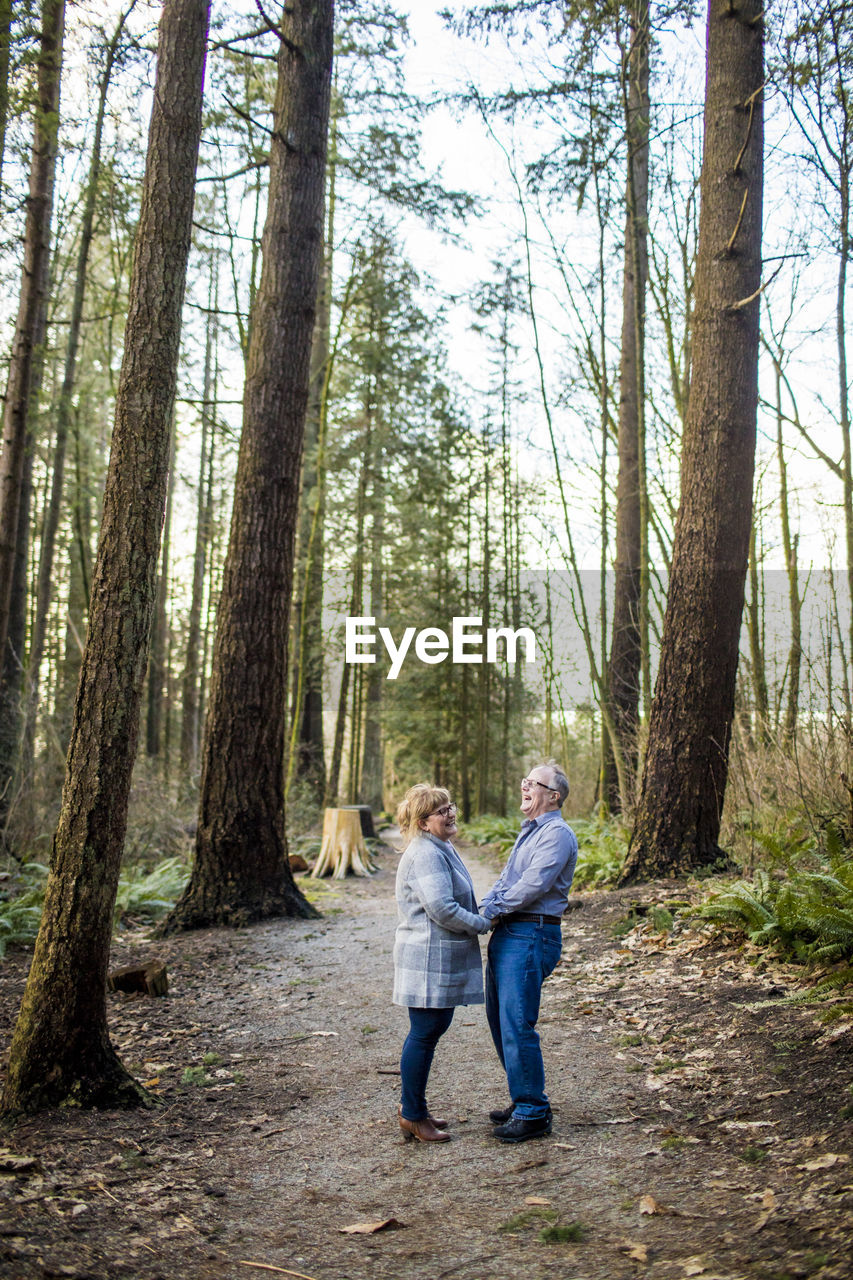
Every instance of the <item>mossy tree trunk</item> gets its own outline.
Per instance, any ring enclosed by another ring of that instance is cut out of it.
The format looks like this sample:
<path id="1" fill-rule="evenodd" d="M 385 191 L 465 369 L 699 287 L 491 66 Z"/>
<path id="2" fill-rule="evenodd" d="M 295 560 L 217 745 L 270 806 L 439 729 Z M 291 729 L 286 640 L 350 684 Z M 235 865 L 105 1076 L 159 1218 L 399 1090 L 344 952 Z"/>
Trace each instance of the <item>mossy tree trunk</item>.
<path id="1" fill-rule="evenodd" d="M 716 863 L 721 857 L 718 841 L 725 790 L 751 525 L 756 423 L 762 224 L 764 35 L 760 0 L 709 0 L 705 123 L 691 387 L 682 458 L 681 490 L 657 684 L 651 710 L 648 747 L 636 822 L 621 882 L 683 873 Z"/>
<path id="2" fill-rule="evenodd" d="M 131 771 L 135 756 L 166 489 L 170 431 L 187 260 L 189 252 L 208 19 L 208 0 L 166 0 L 160 25 L 157 74 L 109 469 L 90 609 L 90 623 L 75 708 L 63 796 L 39 936 L 13 1040 L 3 1106 L 8 1113 L 67 1103 L 110 1106 L 136 1103 L 146 1097 L 121 1064 L 109 1040 L 106 1017 L 106 979 L 120 860 L 125 835 Z"/>
<path id="3" fill-rule="evenodd" d="M 283 12 L 273 132 L 270 136 L 270 175 L 261 278 L 252 313 L 242 430 L 229 543 L 219 608 L 201 766 L 200 801 L 194 868 L 190 883 L 165 924 L 165 931 L 217 924 L 233 925 L 276 915 L 316 915 L 294 883 L 286 855 L 284 796 L 288 621 L 293 581 L 293 552 L 314 323 L 323 239 L 323 214 L 333 37 L 333 0 L 295 0 Z"/>

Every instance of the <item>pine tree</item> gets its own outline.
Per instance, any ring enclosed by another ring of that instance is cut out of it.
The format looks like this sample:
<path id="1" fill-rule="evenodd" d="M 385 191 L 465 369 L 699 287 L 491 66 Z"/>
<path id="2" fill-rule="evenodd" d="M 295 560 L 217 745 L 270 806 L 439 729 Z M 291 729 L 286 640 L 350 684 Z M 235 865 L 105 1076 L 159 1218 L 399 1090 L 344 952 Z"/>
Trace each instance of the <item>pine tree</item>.
<path id="1" fill-rule="evenodd" d="M 637 817 L 621 882 L 678 873 L 715 864 L 721 856 L 718 841 L 726 782 L 751 521 L 756 422 L 763 176 L 764 13 L 757 0 L 712 0 L 709 6 L 704 142 L 691 387 L 682 461 L 681 500 L 676 525 L 659 672 L 651 712 L 648 748 Z"/>

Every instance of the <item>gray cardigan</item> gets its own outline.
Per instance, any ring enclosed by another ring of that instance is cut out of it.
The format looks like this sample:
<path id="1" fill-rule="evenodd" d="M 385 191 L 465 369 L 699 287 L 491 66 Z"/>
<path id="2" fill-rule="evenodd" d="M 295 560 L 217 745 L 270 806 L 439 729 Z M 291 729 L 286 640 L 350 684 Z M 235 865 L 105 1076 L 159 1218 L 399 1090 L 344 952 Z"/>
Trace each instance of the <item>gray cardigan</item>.
<path id="1" fill-rule="evenodd" d="M 396 891 L 399 919 L 395 938 L 393 1002 L 407 1007 L 442 1008 L 484 1002 L 481 955 L 477 935 L 489 932 L 490 923 L 478 914 L 472 880 L 460 856 L 450 844 L 425 833 L 414 838 L 403 853 L 397 870 Z"/>

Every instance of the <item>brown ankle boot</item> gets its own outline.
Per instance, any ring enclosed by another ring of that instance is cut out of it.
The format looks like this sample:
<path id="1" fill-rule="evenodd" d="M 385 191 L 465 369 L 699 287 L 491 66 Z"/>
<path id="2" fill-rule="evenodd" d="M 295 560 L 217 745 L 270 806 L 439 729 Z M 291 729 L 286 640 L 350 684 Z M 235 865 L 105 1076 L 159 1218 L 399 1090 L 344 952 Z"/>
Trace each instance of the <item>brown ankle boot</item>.
<path id="1" fill-rule="evenodd" d="M 450 1134 L 443 1130 L 436 1127 L 429 1116 L 419 1121 L 411 1121 L 399 1114 L 399 1125 L 405 1141 L 410 1141 L 414 1139 L 424 1142 L 444 1142 L 450 1140 Z"/>

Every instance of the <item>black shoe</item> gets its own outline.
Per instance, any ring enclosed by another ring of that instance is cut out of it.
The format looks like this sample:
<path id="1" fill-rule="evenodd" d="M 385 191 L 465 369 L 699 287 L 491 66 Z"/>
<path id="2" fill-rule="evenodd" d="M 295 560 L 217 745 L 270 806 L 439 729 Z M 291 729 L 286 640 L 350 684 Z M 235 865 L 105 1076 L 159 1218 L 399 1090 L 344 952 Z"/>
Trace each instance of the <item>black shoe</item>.
<path id="1" fill-rule="evenodd" d="M 526 1118 L 518 1116 L 514 1116 L 504 1124 L 496 1126 L 493 1131 L 493 1136 L 505 1143 L 519 1143 L 533 1138 L 550 1134 L 552 1129 L 552 1115 L 550 1111 L 544 1117 Z"/>
<path id="2" fill-rule="evenodd" d="M 511 1117 L 514 1110 L 514 1103 L 503 1109 L 494 1109 L 489 1112 L 489 1118 L 492 1123 L 497 1125 L 506 1123 Z"/>

